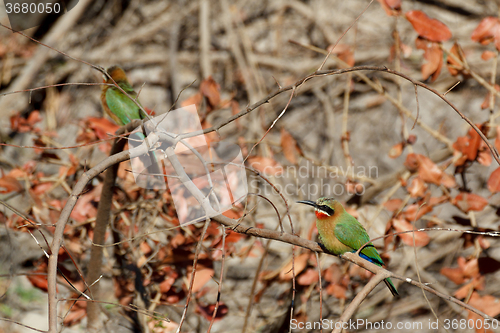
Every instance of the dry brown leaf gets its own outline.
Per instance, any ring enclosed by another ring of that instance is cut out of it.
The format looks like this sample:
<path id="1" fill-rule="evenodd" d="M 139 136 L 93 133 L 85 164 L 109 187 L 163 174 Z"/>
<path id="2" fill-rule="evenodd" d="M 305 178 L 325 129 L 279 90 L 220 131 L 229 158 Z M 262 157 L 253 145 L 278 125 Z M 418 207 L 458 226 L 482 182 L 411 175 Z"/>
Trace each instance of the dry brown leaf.
<path id="1" fill-rule="evenodd" d="M 464 212 L 475 211 L 482 211 L 488 204 L 487 199 L 478 195 L 472 193 L 462 192 L 456 196 L 452 201 L 452 203 Z"/>
<path id="2" fill-rule="evenodd" d="M 418 37 L 415 42 L 417 49 L 421 49 L 424 50 L 424 57 L 427 61 L 421 68 L 422 76 L 422 80 L 426 80 L 431 76 L 431 82 L 435 81 L 439 75 L 441 71 L 443 63 L 443 52 L 440 47 L 438 43 L 426 40 Z"/>
<path id="3" fill-rule="evenodd" d="M 295 260 L 294 265 L 295 277 L 299 274 L 306 268 L 308 259 L 310 255 L 309 253 L 304 253 L 294 258 L 296 259 Z M 290 258 L 290 261 L 282 268 L 281 269 L 279 273 L 279 279 L 283 281 L 287 281 L 292 279 L 293 277 L 292 266 L 292 261 Z"/>
<path id="4" fill-rule="evenodd" d="M 291 163 L 295 165 L 298 161 L 297 156 L 301 154 L 300 153 L 296 141 L 290 133 L 283 128 L 281 130 L 281 145 L 285 158 Z"/>
<path id="5" fill-rule="evenodd" d="M 410 246 L 414 246 L 413 233 L 415 240 L 415 246 L 424 246 L 428 244 L 431 238 L 425 232 L 419 231 L 421 232 L 407 233 L 397 235 L 406 245 Z M 402 218 L 394 218 L 392 221 L 392 225 L 397 232 L 402 232 L 407 231 L 414 230 L 413 226 L 409 222 Z"/>
<path id="6" fill-rule="evenodd" d="M 251 167 L 258 171 L 267 175 L 272 175 L 276 176 L 282 173 L 283 169 L 280 164 L 273 159 L 269 157 L 253 156 L 253 157 L 248 158 L 248 162 Z"/>
<path id="7" fill-rule="evenodd" d="M 19 192 L 23 190 L 23 187 L 21 183 L 15 178 L 9 175 L 6 175 L 0 178 L 0 193 L 2 193 Z M 51 186 L 53 185 L 48 184 Z"/>
<path id="8" fill-rule="evenodd" d="M 395 145 L 390 149 L 388 155 L 390 158 L 395 158 L 399 157 L 402 153 L 403 152 L 404 144 L 403 143 L 399 143 Z"/>
<path id="9" fill-rule="evenodd" d="M 405 16 L 419 35 L 430 41 L 437 42 L 441 42 L 449 40 L 452 36 L 451 32 L 445 24 L 436 19 L 432 19 L 427 16 L 424 12 L 417 10 L 406 12 Z"/>
<path id="10" fill-rule="evenodd" d="M 491 193 L 495 193 L 500 192 L 500 167 L 498 168 L 492 172 L 487 182 L 487 185 L 488 189 Z"/>
<path id="11" fill-rule="evenodd" d="M 411 196 L 415 198 L 424 196 L 426 191 L 427 191 L 427 187 L 425 183 L 420 177 L 417 177 L 412 180 L 411 184 L 407 187 L 407 189 Z"/>

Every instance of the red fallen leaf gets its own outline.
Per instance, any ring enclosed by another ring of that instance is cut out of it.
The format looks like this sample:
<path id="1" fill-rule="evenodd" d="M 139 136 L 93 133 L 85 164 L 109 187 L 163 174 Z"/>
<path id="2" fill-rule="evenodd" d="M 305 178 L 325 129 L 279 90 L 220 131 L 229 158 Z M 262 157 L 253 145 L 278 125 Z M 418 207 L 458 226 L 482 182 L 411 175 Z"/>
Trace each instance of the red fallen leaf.
<path id="1" fill-rule="evenodd" d="M 351 47 L 349 45 L 340 43 L 336 45 L 332 52 L 332 54 L 337 55 L 337 57 L 351 67 L 355 64 L 354 54 Z M 331 45 L 327 47 L 328 52 L 334 46 L 332 45 Z"/>
<path id="2" fill-rule="evenodd" d="M 198 109 L 201 104 L 201 102 L 203 98 L 203 96 L 201 92 L 199 92 L 189 97 L 181 103 L 181 107 L 186 107 L 194 104 Z"/>
<path id="3" fill-rule="evenodd" d="M 487 199 L 478 195 L 471 193 L 462 192 L 452 199 L 452 204 L 453 204 L 464 212 L 475 211 L 482 211 L 488 204 Z"/>
<path id="4" fill-rule="evenodd" d="M 215 310 L 215 304 L 211 304 L 204 306 L 199 303 L 198 304 L 196 310 L 196 312 L 202 315 L 206 320 L 211 321 Z M 215 314 L 214 322 L 216 322 L 222 319 L 229 311 L 228 307 L 222 302 L 219 302 L 219 304 L 216 315 Z"/>
<path id="5" fill-rule="evenodd" d="M 395 158 L 399 157 L 402 153 L 403 152 L 404 144 L 403 143 L 399 143 L 395 145 L 394 145 L 389 152 L 388 155 L 391 158 Z"/>
<path id="6" fill-rule="evenodd" d="M 77 222 L 82 223 L 88 219 L 96 216 L 97 210 L 95 202 L 100 198 L 102 188 L 102 184 L 100 184 L 91 191 L 85 194 L 80 196 L 70 216 L 73 219 Z"/>
<path id="7" fill-rule="evenodd" d="M 500 126 L 497 126 L 496 131 L 496 136 L 495 140 L 494 145 L 497 151 L 500 151 Z"/>
<path id="8" fill-rule="evenodd" d="M 177 277 L 177 274 L 173 275 L 170 275 L 166 276 L 164 280 L 159 284 L 160 292 L 163 294 L 168 292 L 171 288 L 173 284 L 174 284 Z"/>
<path id="9" fill-rule="evenodd" d="M 299 147 L 298 146 L 296 141 L 289 132 L 282 128 L 281 131 L 281 146 L 285 157 L 289 162 L 293 164 L 297 164 L 298 161 L 297 156 L 303 155 L 302 154 Z"/>
<path id="10" fill-rule="evenodd" d="M 382 7 L 385 11 L 387 15 L 392 16 L 397 16 L 401 11 L 401 0 L 378 0 Z"/>
<path id="11" fill-rule="evenodd" d="M 422 206 L 422 202 L 421 202 L 414 204 L 410 205 L 405 209 L 403 213 L 403 217 L 408 221 L 414 221 L 418 220 L 424 215 L 428 213 L 432 212 L 433 208 L 431 205 L 427 204 Z"/>
<path id="12" fill-rule="evenodd" d="M 48 284 L 47 277 L 46 275 L 27 275 L 28 280 L 30 281 L 33 286 L 43 291 L 47 292 L 48 288 Z"/>
<path id="13" fill-rule="evenodd" d="M 486 166 L 490 166 L 492 162 L 492 158 L 491 153 L 489 150 L 482 150 L 484 151 L 480 151 L 478 155 L 477 160 L 480 164 Z"/>
<path id="14" fill-rule="evenodd" d="M 38 110 L 34 110 L 29 114 L 27 118 L 23 117 L 19 112 L 14 115 L 10 117 L 11 129 L 21 133 L 30 132 L 35 129 L 33 127 L 36 123 L 41 121 L 42 119 Z"/>
<path id="15" fill-rule="evenodd" d="M 437 42 L 442 42 L 448 40 L 452 37 L 451 31 L 449 30 L 447 26 L 438 20 L 429 18 L 424 12 L 417 10 L 406 12 L 405 16 L 412 25 L 415 30 L 420 36 L 425 38 L 430 41 Z"/>
<path id="16" fill-rule="evenodd" d="M 423 64 L 421 69 L 422 75 L 422 79 L 426 80 L 431 76 L 431 82 L 435 81 L 439 75 L 441 71 L 443 63 L 443 52 L 439 46 L 436 42 L 429 41 L 418 37 L 415 42 L 417 49 L 421 49 L 424 50 L 424 58 L 428 61 L 424 64 Z"/>
<path id="17" fill-rule="evenodd" d="M 182 245 L 186 242 L 186 240 L 185 236 L 180 233 L 177 233 L 172 239 L 170 242 L 170 244 L 174 249 Z"/>
<path id="18" fill-rule="evenodd" d="M 490 101 L 491 93 L 492 92 L 488 91 L 482 104 L 481 105 L 481 109 L 485 109 L 489 108 L 490 104 Z M 500 86 L 497 84 L 495 84 L 494 87 L 496 91 L 500 91 Z M 494 94 L 493 96 L 493 103 L 495 103 L 495 99 L 496 97 Z"/>
<path id="19" fill-rule="evenodd" d="M 88 117 L 85 121 L 88 127 L 92 129 L 95 133 L 98 139 L 100 140 L 109 138 L 109 134 L 113 134 L 121 127 L 106 118 Z"/>
<path id="20" fill-rule="evenodd" d="M 415 198 L 418 197 L 422 197 L 424 196 L 427 189 L 427 187 L 425 183 L 420 177 L 417 177 L 412 180 L 411 184 L 407 188 L 407 189 L 411 196 Z"/>
<path id="21" fill-rule="evenodd" d="M 233 231 L 229 230 L 225 239 L 226 246 L 229 244 L 238 242 L 240 240 L 245 237 L 244 235 Z"/>
<path id="22" fill-rule="evenodd" d="M 203 267 L 199 267 L 196 271 L 196 272 L 193 284 L 192 292 L 194 293 L 200 290 L 207 282 L 211 280 L 214 273 L 214 270 L 210 268 Z M 188 281 L 190 281 L 192 272 L 188 272 L 187 277 Z"/>
<path id="23" fill-rule="evenodd" d="M 296 276 L 302 272 L 307 266 L 307 262 L 310 255 L 309 253 L 304 253 L 294 258 L 296 259 L 295 260 L 294 265 L 295 276 Z M 292 280 L 293 276 L 292 267 L 292 260 L 290 260 L 287 264 L 287 265 L 282 268 L 279 273 L 279 278 L 281 281 L 285 281 Z"/>
<path id="24" fill-rule="evenodd" d="M 492 317 L 494 317 L 500 314 L 500 299 L 490 295 L 486 295 L 481 297 L 477 292 L 473 292 L 469 301 L 468 304 Z"/>
<path id="25" fill-rule="evenodd" d="M 473 41 L 481 43 L 482 45 L 486 45 L 495 40 L 495 44 L 498 50 L 498 27 L 500 26 L 500 22 L 498 18 L 492 17 L 485 17 L 479 24 L 473 32 L 471 38 Z"/>
<path id="26" fill-rule="evenodd" d="M 333 264 L 323 271 L 324 280 L 328 282 L 335 283 L 339 283 L 342 279 L 343 274 L 341 269 L 338 264 L 334 263 Z"/>
<path id="27" fill-rule="evenodd" d="M 409 154 L 408 154 L 406 159 L 404 165 L 410 172 L 414 172 L 418 170 L 419 164 L 419 160 L 417 156 L 417 154 L 413 153 Z"/>
<path id="28" fill-rule="evenodd" d="M 498 168 L 492 172 L 487 182 L 487 185 L 488 189 L 491 193 L 495 193 L 500 192 L 500 167 Z"/>
<path id="29" fill-rule="evenodd" d="M 445 267 L 440 270 L 440 274 L 446 277 L 453 282 L 458 285 L 459 285 L 465 282 L 465 277 L 461 268 L 459 267 L 453 268 L 447 267 Z"/>
<path id="30" fill-rule="evenodd" d="M 63 322 L 63 324 L 67 327 L 77 324 L 86 316 L 86 309 L 73 307 L 69 313 L 65 315 Z"/>
<path id="31" fill-rule="evenodd" d="M 424 246 L 428 244 L 431 238 L 425 232 L 419 231 L 421 232 L 410 233 L 406 233 L 397 235 L 406 245 L 410 246 L 414 246 L 413 233 L 415 236 L 415 246 Z M 394 218 L 392 221 L 392 225 L 397 232 L 402 232 L 412 230 L 414 229 L 412 225 L 403 218 Z"/>
<path id="32" fill-rule="evenodd" d="M 471 281 L 457 290 L 456 292 L 455 290 L 454 296 L 459 299 L 463 299 L 467 297 L 471 291 L 476 290 L 484 290 L 484 286 L 485 280 L 484 276 L 477 276 Z"/>
<path id="33" fill-rule="evenodd" d="M 210 110 L 211 111 L 217 107 L 220 103 L 220 86 L 211 76 L 201 82 L 199 90 L 208 100 L 209 103 L 211 107 Z"/>
<path id="34" fill-rule="evenodd" d="M 21 183 L 15 178 L 9 175 L 6 175 L 0 178 L 0 193 L 2 193 L 19 192 L 23 190 L 23 187 Z"/>
<path id="35" fill-rule="evenodd" d="M 491 51 L 487 50 L 482 53 L 481 58 L 485 61 L 486 61 L 495 57 L 496 57 L 496 52 Z"/>
<path id="36" fill-rule="evenodd" d="M 455 42 L 449 53 L 450 53 L 447 58 L 447 67 L 449 71 L 452 76 L 456 76 L 457 75 L 464 70 L 463 63 L 464 65 L 464 60 L 462 56 L 463 52 L 458 44 Z M 461 61 L 460 62 L 454 59 L 456 58 Z"/>
<path id="37" fill-rule="evenodd" d="M 477 258 L 471 259 L 467 261 L 464 257 L 460 257 L 456 260 L 463 273 L 466 278 L 471 278 L 479 275 L 479 269 L 478 260 Z"/>
<path id="38" fill-rule="evenodd" d="M 255 156 L 248 158 L 248 162 L 250 166 L 258 171 L 263 173 L 267 175 L 272 175 L 276 176 L 283 173 L 283 169 L 279 163 L 272 158 L 268 157 Z"/>
<path id="39" fill-rule="evenodd" d="M 403 201 L 400 199 L 392 199 L 390 200 L 389 200 L 383 204 L 384 207 L 391 212 L 393 212 L 400 208 Z"/>
<path id="40" fill-rule="evenodd" d="M 424 182 L 427 182 L 439 185 L 443 176 L 443 172 L 433 161 L 428 158 L 422 155 L 418 155 L 419 164 L 419 168 L 418 173 L 421 178 Z"/>
<path id="41" fill-rule="evenodd" d="M 338 299 L 346 299 L 346 292 L 347 288 L 343 286 L 336 284 L 329 284 L 326 289 L 327 294 L 331 295 Z"/>
<path id="42" fill-rule="evenodd" d="M 304 273 L 300 274 L 297 278 L 297 282 L 299 285 L 308 286 L 319 281 L 319 277 L 318 272 L 316 269 L 312 268 L 308 268 Z"/>

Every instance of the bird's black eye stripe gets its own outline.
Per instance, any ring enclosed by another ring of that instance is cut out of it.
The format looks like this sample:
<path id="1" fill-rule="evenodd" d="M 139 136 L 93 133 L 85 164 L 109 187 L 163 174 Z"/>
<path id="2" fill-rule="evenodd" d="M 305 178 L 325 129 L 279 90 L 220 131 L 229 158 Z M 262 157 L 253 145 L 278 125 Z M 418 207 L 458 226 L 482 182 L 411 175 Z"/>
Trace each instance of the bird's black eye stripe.
<path id="1" fill-rule="evenodd" d="M 318 207 L 318 208 L 326 213 L 330 216 L 332 216 L 334 213 L 334 209 L 333 209 L 326 205 L 322 205 Z"/>

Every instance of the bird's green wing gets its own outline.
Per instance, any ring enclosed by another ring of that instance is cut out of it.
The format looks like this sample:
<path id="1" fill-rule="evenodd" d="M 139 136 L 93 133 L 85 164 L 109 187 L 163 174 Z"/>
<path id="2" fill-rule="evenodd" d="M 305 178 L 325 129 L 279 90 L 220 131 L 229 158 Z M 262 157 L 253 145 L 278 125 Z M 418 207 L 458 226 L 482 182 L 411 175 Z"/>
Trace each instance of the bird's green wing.
<path id="1" fill-rule="evenodd" d="M 337 238 L 340 242 L 356 251 L 360 248 L 370 240 L 369 236 L 363 226 L 351 215 L 346 213 L 346 214 L 343 218 L 343 220 L 337 223 L 334 231 Z M 368 259 L 379 265 L 384 265 L 383 261 L 374 246 L 370 243 L 371 244 L 367 244 L 361 252 Z"/>
<path id="2" fill-rule="evenodd" d="M 106 102 L 111 112 L 116 115 L 123 125 L 128 124 L 131 120 L 136 119 L 142 119 L 141 112 L 139 108 L 130 98 L 126 96 L 120 91 L 117 88 L 113 87 L 106 90 Z M 130 96 L 134 98 L 135 93 Z"/>

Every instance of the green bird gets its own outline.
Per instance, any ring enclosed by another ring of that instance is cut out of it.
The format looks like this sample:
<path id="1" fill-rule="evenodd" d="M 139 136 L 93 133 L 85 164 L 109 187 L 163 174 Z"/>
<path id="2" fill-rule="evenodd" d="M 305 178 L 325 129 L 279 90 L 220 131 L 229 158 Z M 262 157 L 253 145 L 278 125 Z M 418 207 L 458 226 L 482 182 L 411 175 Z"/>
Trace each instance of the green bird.
<path id="1" fill-rule="evenodd" d="M 314 207 L 317 219 L 316 224 L 319 234 L 320 240 L 323 246 L 327 251 L 336 255 L 340 255 L 346 252 L 355 252 L 371 239 L 365 229 L 353 216 L 346 212 L 342 204 L 333 198 L 324 197 L 319 199 L 315 202 L 307 200 L 303 201 L 298 201 L 298 203 L 306 204 Z M 383 266 L 384 263 L 376 249 L 370 242 L 360 253 L 361 257 L 379 266 Z M 394 297 L 399 294 L 392 282 L 390 278 L 384 279 L 384 281 Z"/>
<path id="2" fill-rule="evenodd" d="M 135 119 L 144 119 L 146 116 L 136 103 L 127 96 L 115 86 L 102 85 L 101 101 L 104 111 L 120 126 L 126 125 Z M 157 181 L 164 182 L 162 175 L 161 167 L 158 164 L 158 160 L 154 152 L 150 152 L 147 156 L 140 156 L 139 158 L 145 166 L 148 178 L 148 187 Z M 115 65 L 107 69 L 107 72 L 118 85 L 124 91 L 140 105 L 141 105 L 137 98 L 137 94 L 130 84 L 124 71 L 121 67 Z M 141 140 L 145 140 L 145 133 L 136 133 L 137 137 Z M 114 84 L 112 80 L 105 76 L 104 83 Z"/>
<path id="3" fill-rule="evenodd" d="M 145 116 L 138 106 L 127 96 L 116 87 L 106 85 L 102 85 L 101 101 L 104 111 L 120 126 L 126 125 L 134 119 L 143 119 Z M 137 94 L 130 84 L 123 69 L 118 66 L 113 66 L 107 69 L 107 72 L 113 79 L 128 95 L 134 99 L 137 99 Z M 104 83 L 113 84 L 113 81 L 107 77 L 104 77 Z M 136 101 L 140 104 L 138 100 Z"/>

